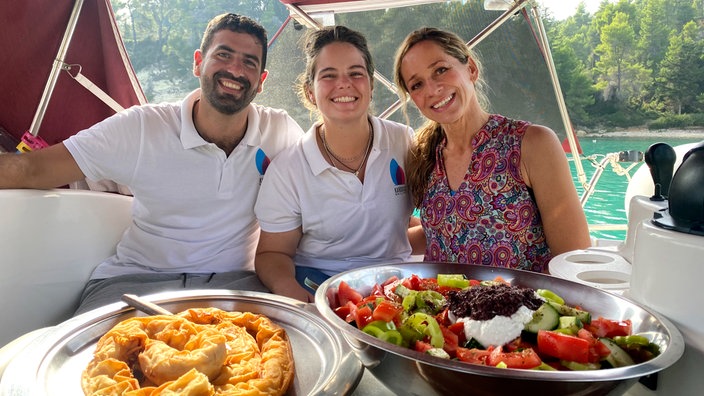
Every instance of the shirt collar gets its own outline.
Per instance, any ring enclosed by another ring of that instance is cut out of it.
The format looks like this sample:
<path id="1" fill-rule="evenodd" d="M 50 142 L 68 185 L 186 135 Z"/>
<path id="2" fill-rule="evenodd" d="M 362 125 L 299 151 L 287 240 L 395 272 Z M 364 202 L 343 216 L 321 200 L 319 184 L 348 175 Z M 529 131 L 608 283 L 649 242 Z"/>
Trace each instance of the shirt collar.
<path id="1" fill-rule="evenodd" d="M 201 89 L 196 89 L 189 94 L 181 103 L 180 107 L 181 111 L 181 131 L 180 138 L 184 149 L 189 149 L 210 144 L 204 139 L 203 139 L 196 129 L 193 118 L 193 110 L 195 105 L 201 98 Z M 247 116 L 248 126 L 242 141 L 249 146 L 259 146 L 261 142 L 261 134 L 259 133 L 260 117 L 259 113 L 253 104 L 249 104 L 247 108 Z"/>
<path id="2" fill-rule="evenodd" d="M 314 175 L 318 175 L 328 168 L 334 168 L 324 157 L 318 146 L 317 140 L 318 128 L 320 124 L 316 122 L 302 138 L 302 146 L 305 158 L 309 164 Z M 387 139 L 382 139 L 381 134 L 382 124 L 379 118 L 375 117 L 370 117 L 370 120 L 374 133 L 372 144 L 372 152 L 377 149 L 384 150 L 388 148 L 389 143 Z"/>
<path id="3" fill-rule="evenodd" d="M 318 131 L 317 131 L 319 124 L 315 123 L 302 138 L 302 148 L 306 160 L 310 166 L 312 173 L 316 176 L 329 168 L 333 166 L 327 162 L 323 156 L 317 144 L 317 137 Z"/>

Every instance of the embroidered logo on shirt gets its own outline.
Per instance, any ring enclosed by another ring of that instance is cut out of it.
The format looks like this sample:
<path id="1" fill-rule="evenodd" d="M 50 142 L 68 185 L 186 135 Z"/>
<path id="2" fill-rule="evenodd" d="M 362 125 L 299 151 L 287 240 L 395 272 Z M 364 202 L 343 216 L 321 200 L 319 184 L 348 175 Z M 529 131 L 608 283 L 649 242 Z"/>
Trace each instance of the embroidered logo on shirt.
<path id="1" fill-rule="evenodd" d="M 390 172 L 391 178 L 395 186 L 395 194 L 397 195 L 406 194 L 406 186 L 405 173 L 402 167 L 398 163 L 395 159 L 392 159 L 390 163 Z"/>
<path id="2" fill-rule="evenodd" d="M 265 173 L 270 163 L 270 159 L 269 159 L 261 148 L 259 148 L 256 154 L 255 158 L 255 162 L 258 170 L 262 177 Z"/>
<path id="3" fill-rule="evenodd" d="M 393 158 L 390 163 L 390 172 L 393 183 L 397 186 L 406 184 L 405 173 L 403 169 L 399 166 L 398 162 Z"/>

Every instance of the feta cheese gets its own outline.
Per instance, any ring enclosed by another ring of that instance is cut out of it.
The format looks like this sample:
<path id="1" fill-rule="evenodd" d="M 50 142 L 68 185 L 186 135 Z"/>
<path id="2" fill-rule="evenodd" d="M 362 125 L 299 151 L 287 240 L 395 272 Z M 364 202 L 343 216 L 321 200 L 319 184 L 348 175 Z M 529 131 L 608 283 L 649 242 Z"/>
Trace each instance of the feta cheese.
<path id="1" fill-rule="evenodd" d="M 534 311 L 522 305 L 511 317 L 498 315 L 489 320 L 478 321 L 468 318 L 460 318 L 456 321 L 464 323 L 464 330 L 467 340 L 473 338 L 479 342 L 484 347 L 504 345 L 518 337 L 526 324 L 532 320 Z"/>

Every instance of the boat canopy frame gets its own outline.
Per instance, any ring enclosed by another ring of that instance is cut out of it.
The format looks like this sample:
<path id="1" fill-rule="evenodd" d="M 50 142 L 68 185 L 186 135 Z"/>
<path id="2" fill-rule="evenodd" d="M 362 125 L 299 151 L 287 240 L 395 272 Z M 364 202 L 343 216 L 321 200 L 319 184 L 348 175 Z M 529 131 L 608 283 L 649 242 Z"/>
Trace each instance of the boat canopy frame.
<path id="1" fill-rule="evenodd" d="M 566 150 L 573 158 L 578 180 L 585 191 L 593 189 L 586 180 L 586 176 L 580 159 L 581 149 L 578 144 L 575 131 L 571 122 L 553 60 L 545 28 L 538 8 L 534 0 L 484 0 L 484 8 L 488 10 L 499 10 L 504 12 L 466 43 L 472 49 L 491 34 L 498 29 L 508 20 L 520 12 L 536 33 L 534 37 L 541 52 L 548 71 L 563 124 L 566 134 Z M 334 23 L 333 14 L 351 12 L 370 11 L 405 6 L 409 6 L 433 3 L 444 3 L 448 0 L 280 0 L 290 12 L 290 16 L 283 24 L 287 24 L 291 18 L 307 28 L 314 29 L 320 29 L 324 24 Z M 400 98 L 379 114 L 379 118 L 387 118 L 403 106 L 403 102 L 396 86 L 389 79 L 379 72 L 375 71 L 374 78 L 393 93 Z"/>

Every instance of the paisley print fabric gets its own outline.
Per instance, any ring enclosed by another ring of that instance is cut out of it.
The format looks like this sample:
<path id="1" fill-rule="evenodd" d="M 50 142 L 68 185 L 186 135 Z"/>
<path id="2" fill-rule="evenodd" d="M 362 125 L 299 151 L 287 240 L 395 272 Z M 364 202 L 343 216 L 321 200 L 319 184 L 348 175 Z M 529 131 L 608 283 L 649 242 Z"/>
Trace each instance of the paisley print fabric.
<path id="1" fill-rule="evenodd" d="M 442 152 L 447 142 L 442 142 L 436 149 L 436 167 L 431 175 L 427 191 L 420 209 L 421 219 L 427 240 L 426 261 L 456 262 L 546 272 L 551 255 L 545 239 L 540 215 L 531 191 L 526 185 L 520 172 L 521 142 L 529 122 L 512 120 L 499 115 L 491 115 L 487 123 L 472 139 L 474 149 L 470 166 L 463 181 L 456 191 L 451 190 L 446 176 Z"/>

